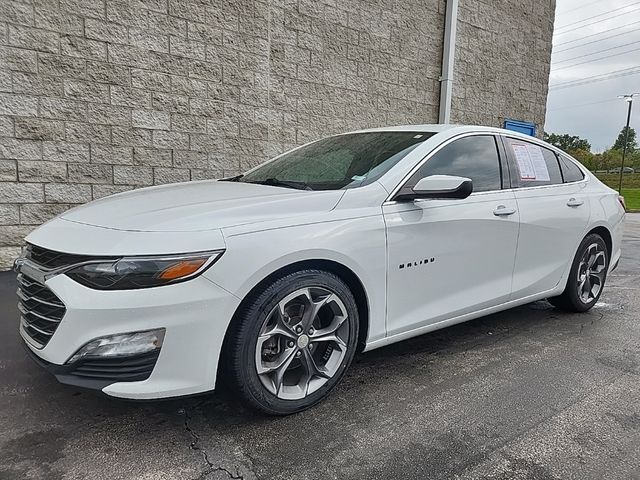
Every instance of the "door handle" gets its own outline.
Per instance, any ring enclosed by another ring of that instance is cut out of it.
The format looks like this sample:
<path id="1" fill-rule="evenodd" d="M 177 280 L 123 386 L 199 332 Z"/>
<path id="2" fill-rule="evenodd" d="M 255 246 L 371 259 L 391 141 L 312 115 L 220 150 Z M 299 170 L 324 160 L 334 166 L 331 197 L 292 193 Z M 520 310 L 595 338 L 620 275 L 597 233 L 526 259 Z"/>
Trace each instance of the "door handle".
<path id="1" fill-rule="evenodd" d="M 517 211 L 516 210 L 515 208 L 507 208 L 507 207 L 503 205 L 499 205 L 492 213 L 496 216 L 508 216 L 513 214 Z"/>
<path id="2" fill-rule="evenodd" d="M 576 207 L 580 206 L 584 204 L 584 202 L 583 200 L 579 200 L 573 197 L 567 201 L 567 206 L 572 207 Z"/>

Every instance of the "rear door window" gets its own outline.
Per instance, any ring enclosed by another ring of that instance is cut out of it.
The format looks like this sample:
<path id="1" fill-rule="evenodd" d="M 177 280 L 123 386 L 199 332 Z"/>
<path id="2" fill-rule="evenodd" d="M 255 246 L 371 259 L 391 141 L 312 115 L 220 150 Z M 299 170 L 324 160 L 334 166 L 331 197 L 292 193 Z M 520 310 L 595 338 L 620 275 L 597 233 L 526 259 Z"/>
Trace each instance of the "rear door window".
<path id="1" fill-rule="evenodd" d="M 511 174 L 512 187 L 517 188 L 561 184 L 563 183 L 563 179 L 556 154 L 552 151 L 546 148 L 524 140 L 512 138 L 506 138 L 508 154 L 511 160 L 512 168 L 512 176 Z"/>

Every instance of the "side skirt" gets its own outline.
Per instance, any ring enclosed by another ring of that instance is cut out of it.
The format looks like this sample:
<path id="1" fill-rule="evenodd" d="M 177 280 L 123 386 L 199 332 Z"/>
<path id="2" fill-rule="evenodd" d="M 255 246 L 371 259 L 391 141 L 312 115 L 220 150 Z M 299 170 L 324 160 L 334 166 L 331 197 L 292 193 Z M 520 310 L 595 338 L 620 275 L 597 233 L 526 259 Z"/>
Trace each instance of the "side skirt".
<path id="1" fill-rule="evenodd" d="M 558 286 L 544 292 L 513 300 L 498 305 L 462 315 L 423 326 L 368 343 L 363 351 L 369 351 L 407 339 L 421 335 L 467 321 L 502 311 L 521 305 L 553 296 L 558 294 Z"/>

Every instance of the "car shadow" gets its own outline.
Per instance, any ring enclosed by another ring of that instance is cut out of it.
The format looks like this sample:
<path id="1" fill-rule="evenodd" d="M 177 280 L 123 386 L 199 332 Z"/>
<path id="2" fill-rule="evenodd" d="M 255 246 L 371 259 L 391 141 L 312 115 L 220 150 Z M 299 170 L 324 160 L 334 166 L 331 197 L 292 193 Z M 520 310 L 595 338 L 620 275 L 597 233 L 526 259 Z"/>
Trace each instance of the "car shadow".
<path id="1" fill-rule="evenodd" d="M 108 445 L 85 452 L 98 463 L 113 454 L 113 445 L 121 445 L 121 449 L 137 451 L 145 445 L 159 443 L 173 455 L 188 449 L 198 458 L 205 452 L 209 459 L 237 459 L 237 465 L 246 466 L 252 456 L 267 469 L 276 468 L 270 462 L 281 461 L 290 455 L 291 444 L 279 439 L 289 438 L 302 450 L 319 448 L 330 456 L 332 445 L 346 448 L 354 443 L 353 432 L 344 425 L 355 425 L 364 432 L 378 432 L 388 423 L 401 424 L 410 420 L 414 412 L 428 408 L 440 394 L 449 390 L 460 391 L 465 382 L 473 382 L 516 362 L 524 350 L 536 351 L 559 335 L 580 333 L 583 325 L 598 318 L 599 312 L 575 315 L 560 312 L 544 301 L 533 303 L 456 325 L 371 351 L 357 354 L 343 380 L 326 400 L 311 409 L 285 418 L 266 416 L 242 406 L 237 399 L 223 388 L 215 392 L 186 398 L 138 402 L 118 399 L 60 384 L 28 357 L 16 328 L 15 285 L 11 279 L 4 274 L 0 278 L 0 306 L 3 317 L 0 326 L 0 409 L 12 421 L 5 426 L 13 434 L 0 450 L 0 464 L 41 465 L 43 454 L 50 455 L 50 464 L 78 449 L 78 441 Z M 43 448 L 42 438 L 56 439 Z"/>
<path id="2" fill-rule="evenodd" d="M 15 284 L 12 276 L 3 273 L 0 277 L 0 301 L 6 316 L 0 324 L 0 335 L 3 344 L 0 350 L 0 364 L 10 365 L 11 369 L 0 370 L 0 377 L 10 389 L 17 391 L 27 405 L 37 405 L 38 410 L 49 408 L 62 417 L 73 411 L 74 416 L 100 418 L 136 414 L 144 415 L 157 414 L 178 417 L 206 413 L 207 419 L 218 424 L 244 424 L 266 420 L 263 415 L 244 408 L 226 389 L 195 396 L 164 400 L 144 401 L 125 400 L 109 397 L 103 394 L 62 385 L 28 358 L 14 324 L 10 319 L 18 317 L 14 299 Z M 368 352 L 358 353 L 340 385 L 326 402 L 362 396 L 367 392 L 383 389 L 396 377 L 416 377 L 427 374 L 429 365 L 442 359 L 455 362 L 457 355 L 465 355 L 488 348 L 510 337 L 526 334 L 528 330 L 542 327 L 546 323 L 557 321 L 558 316 L 571 317 L 556 310 L 544 300 L 483 317 L 406 340 Z M 562 328 L 574 328 L 570 319 Z"/>
<path id="3" fill-rule="evenodd" d="M 502 312 L 486 316 L 409 339 L 368 352 L 358 353 L 341 383 L 327 400 L 311 410 L 323 409 L 336 402 L 349 404 L 353 399 L 365 397 L 370 392 L 383 391 L 399 377 L 412 378 L 428 375 L 429 366 L 444 360 L 455 365 L 458 356 L 482 355 L 482 352 L 515 337 L 526 337 L 531 330 L 539 330 L 550 324 L 554 325 L 552 331 L 560 330 L 578 332 L 586 317 L 559 311 L 545 301 L 539 301 Z M 242 406 L 232 394 L 222 387 L 221 390 L 199 396 L 152 403 L 159 410 L 174 409 L 188 412 L 192 415 L 203 414 L 207 420 L 221 427 L 247 425 L 268 422 L 277 417 L 267 417 Z M 345 415 L 352 413 L 347 406 Z"/>

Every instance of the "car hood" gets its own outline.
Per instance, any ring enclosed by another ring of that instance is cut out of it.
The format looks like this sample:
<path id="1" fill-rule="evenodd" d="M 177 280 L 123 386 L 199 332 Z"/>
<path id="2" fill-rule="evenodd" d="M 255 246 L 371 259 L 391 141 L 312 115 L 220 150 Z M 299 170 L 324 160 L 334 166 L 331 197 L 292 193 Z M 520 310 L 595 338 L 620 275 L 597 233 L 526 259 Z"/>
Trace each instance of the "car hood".
<path id="1" fill-rule="evenodd" d="M 340 191 L 305 191 L 279 187 L 235 182 L 209 180 L 152 187 L 127 192 L 104 198 L 67 211 L 61 215 L 62 219 L 73 222 L 118 230 L 154 232 L 182 232 L 211 230 L 290 217 L 305 216 L 328 211 L 334 208 L 344 192 Z"/>

